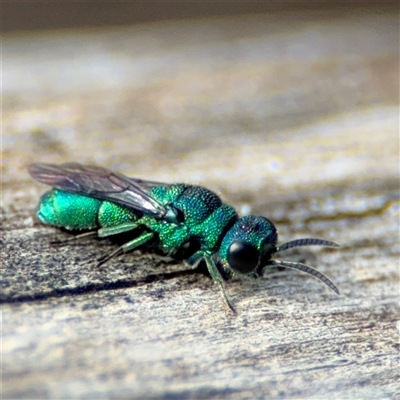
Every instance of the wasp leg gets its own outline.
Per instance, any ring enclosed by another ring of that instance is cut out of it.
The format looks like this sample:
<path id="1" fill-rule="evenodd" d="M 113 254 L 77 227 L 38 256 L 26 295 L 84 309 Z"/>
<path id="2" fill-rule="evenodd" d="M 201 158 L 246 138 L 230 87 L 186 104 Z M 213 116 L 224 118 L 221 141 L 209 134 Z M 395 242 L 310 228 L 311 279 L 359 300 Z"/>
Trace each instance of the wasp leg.
<path id="1" fill-rule="evenodd" d="M 110 227 L 105 227 L 100 229 L 96 231 L 91 231 L 76 235 L 72 237 L 65 240 L 58 240 L 50 242 L 53 245 L 58 245 L 71 242 L 71 241 L 78 240 L 83 238 L 92 237 L 96 237 L 103 238 L 108 236 L 115 235 L 136 229 L 140 225 L 136 223 L 125 223 L 116 226 Z"/>
<path id="2" fill-rule="evenodd" d="M 234 315 L 238 315 L 234 307 L 230 301 L 225 291 L 224 285 L 223 283 L 223 279 L 217 267 L 212 259 L 209 254 L 203 252 L 203 256 L 206 262 L 207 267 L 210 274 L 213 280 L 217 283 L 219 287 L 226 304 L 230 310 Z"/>
<path id="3" fill-rule="evenodd" d="M 63 240 L 59 240 L 51 241 L 50 244 L 53 245 L 60 245 L 68 243 L 72 241 L 77 240 L 88 237 L 96 237 L 97 235 L 97 231 L 91 231 L 76 235 L 70 238 Z"/>
<path id="4" fill-rule="evenodd" d="M 202 250 L 196 252 L 186 260 L 189 266 L 193 267 L 193 269 L 197 267 L 200 262 L 204 257 L 204 254 Z"/>
<path id="5" fill-rule="evenodd" d="M 97 233 L 98 237 L 102 238 L 108 236 L 115 235 L 126 232 L 136 229 L 139 225 L 140 224 L 134 223 L 125 223 L 115 226 L 105 227 L 98 230 Z"/>
<path id="6" fill-rule="evenodd" d="M 107 255 L 99 260 L 99 262 L 97 266 L 99 266 L 103 264 L 112 258 L 121 254 L 132 250 L 136 248 L 150 240 L 154 236 L 154 232 L 148 232 L 144 233 L 138 237 L 124 244 L 108 255 Z"/>

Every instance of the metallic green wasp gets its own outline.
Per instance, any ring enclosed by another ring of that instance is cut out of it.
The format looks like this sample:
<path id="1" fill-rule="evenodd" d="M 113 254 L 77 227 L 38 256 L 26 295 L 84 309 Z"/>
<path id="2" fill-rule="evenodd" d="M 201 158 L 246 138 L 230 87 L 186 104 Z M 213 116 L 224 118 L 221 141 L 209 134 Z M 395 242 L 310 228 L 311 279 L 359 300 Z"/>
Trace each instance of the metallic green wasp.
<path id="1" fill-rule="evenodd" d="M 73 230 L 90 230 L 77 237 L 94 235 L 102 238 L 132 231 L 132 239 L 102 259 L 100 263 L 104 263 L 111 258 L 152 242 L 157 244 L 166 254 L 173 255 L 184 247 L 195 248 L 186 260 L 193 266 L 204 260 L 212 278 L 218 285 L 229 309 L 235 311 L 225 292 L 224 281 L 231 277 L 254 278 L 263 276 L 267 267 L 283 267 L 299 270 L 318 278 L 339 295 L 339 290 L 326 276 L 309 266 L 296 262 L 272 260 L 274 254 L 294 247 L 315 245 L 337 247 L 336 243 L 320 239 L 311 238 L 297 239 L 277 247 L 277 231 L 273 223 L 265 217 L 257 216 L 249 216 L 239 217 L 233 208 L 223 203 L 215 193 L 203 187 L 184 184 L 167 184 L 127 177 L 100 167 L 83 165 L 76 163 L 68 163 L 60 165 L 42 164 L 32 164 L 29 168 L 31 177 L 54 188 L 43 195 L 37 209 L 37 216 L 42 223 Z"/>

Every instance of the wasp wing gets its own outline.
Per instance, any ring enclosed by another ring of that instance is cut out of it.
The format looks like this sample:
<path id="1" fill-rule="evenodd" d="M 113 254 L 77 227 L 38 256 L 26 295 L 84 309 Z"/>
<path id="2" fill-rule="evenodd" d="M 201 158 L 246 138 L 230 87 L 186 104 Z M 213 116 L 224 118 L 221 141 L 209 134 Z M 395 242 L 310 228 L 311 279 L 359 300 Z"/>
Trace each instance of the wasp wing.
<path id="1" fill-rule="evenodd" d="M 40 182 L 59 189 L 74 193 L 85 195 L 99 199 L 112 201 L 118 204 L 126 206 L 150 216 L 160 219 L 165 219 L 175 223 L 177 219 L 176 211 L 170 206 L 161 204 L 149 195 L 148 190 L 159 183 L 126 177 L 122 175 L 101 167 L 86 165 L 82 165 L 78 163 L 68 163 L 57 165 L 42 163 L 36 163 L 30 165 L 28 169 L 32 177 Z"/>
<path id="2" fill-rule="evenodd" d="M 147 191 L 156 186 L 162 186 L 167 187 L 171 186 L 171 184 L 154 181 L 145 180 L 138 178 L 134 178 L 122 176 L 127 181 L 131 183 L 135 186 L 136 185 L 140 186 L 144 191 Z M 116 173 L 114 174 L 118 175 L 120 174 Z"/>

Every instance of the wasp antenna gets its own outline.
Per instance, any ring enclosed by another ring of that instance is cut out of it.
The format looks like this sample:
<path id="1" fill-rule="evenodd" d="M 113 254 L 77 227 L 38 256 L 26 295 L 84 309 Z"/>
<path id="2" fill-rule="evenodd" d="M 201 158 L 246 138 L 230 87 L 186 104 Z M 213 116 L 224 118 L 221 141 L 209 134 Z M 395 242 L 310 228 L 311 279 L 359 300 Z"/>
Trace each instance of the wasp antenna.
<path id="1" fill-rule="evenodd" d="M 318 279 L 324 283 L 337 294 L 339 295 L 340 293 L 338 289 L 334 283 L 326 276 L 320 272 L 313 268 L 307 265 L 301 263 L 285 261 L 279 261 L 271 260 L 267 266 L 272 266 L 283 267 L 287 268 L 301 271 L 313 276 Z"/>
<path id="2" fill-rule="evenodd" d="M 278 247 L 277 248 L 276 252 L 280 252 L 291 248 L 305 246 L 321 246 L 336 247 L 340 247 L 340 245 L 334 242 L 316 238 L 303 238 L 301 239 L 297 239 L 286 243 Z"/>

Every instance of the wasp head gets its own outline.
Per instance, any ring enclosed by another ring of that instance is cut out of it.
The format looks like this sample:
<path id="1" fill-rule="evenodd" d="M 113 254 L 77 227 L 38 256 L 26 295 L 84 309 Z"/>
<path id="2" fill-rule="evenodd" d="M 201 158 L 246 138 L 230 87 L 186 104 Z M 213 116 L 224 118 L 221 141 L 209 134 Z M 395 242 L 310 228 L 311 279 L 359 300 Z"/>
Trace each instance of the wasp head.
<path id="1" fill-rule="evenodd" d="M 339 295 L 339 289 L 322 273 L 307 265 L 296 262 L 271 260 L 272 255 L 294 247 L 309 246 L 317 245 L 317 246 L 340 247 L 336 243 L 328 241 L 322 239 L 310 238 L 297 239 L 286 243 L 278 247 L 277 242 L 278 236 L 277 231 L 273 223 L 265 217 L 253 216 L 245 216 L 236 221 L 224 237 L 221 244 L 219 254 L 221 262 L 226 268 L 228 273 L 234 275 L 255 277 L 264 275 L 264 270 L 268 267 L 281 267 L 299 270 L 315 277 L 324 283 Z"/>
<path id="2" fill-rule="evenodd" d="M 246 216 L 239 219 L 226 234 L 222 241 L 219 253 L 223 264 L 228 265 L 229 269 L 239 274 L 247 274 L 254 275 L 260 266 L 270 259 L 272 254 L 276 252 L 277 235 L 277 231 L 273 223 L 266 218 L 257 216 Z"/>

